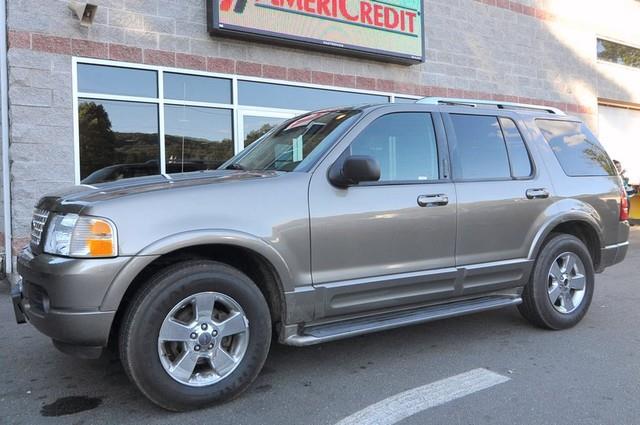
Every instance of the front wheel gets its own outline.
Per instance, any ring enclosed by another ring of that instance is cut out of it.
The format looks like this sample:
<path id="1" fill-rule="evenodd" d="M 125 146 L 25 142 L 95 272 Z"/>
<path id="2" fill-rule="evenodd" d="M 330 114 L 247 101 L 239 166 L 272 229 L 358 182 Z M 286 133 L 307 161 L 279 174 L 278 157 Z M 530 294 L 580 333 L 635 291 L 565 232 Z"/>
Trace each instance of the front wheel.
<path id="1" fill-rule="evenodd" d="M 181 411 L 208 406 L 216 402 L 230 399 L 245 390 L 257 376 L 265 361 L 271 341 L 271 322 L 267 304 L 260 290 L 246 275 L 227 265 L 210 261 L 188 261 L 167 268 L 151 279 L 135 297 L 125 316 L 120 336 L 121 358 L 126 372 L 139 389 L 153 402 L 168 410 Z"/>
<path id="2" fill-rule="evenodd" d="M 523 290 L 523 303 L 518 306 L 522 315 L 533 324 L 540 327 L 556 330 L 570 328 L 580 322 L 590 306 L 594 290 L 594 269 L 592 259 L 584 243 L 579 239 L 571 235 L 563 234 L 557 234 L 552 237 L 541 250 L 535 263 L 530 280 Z"/>

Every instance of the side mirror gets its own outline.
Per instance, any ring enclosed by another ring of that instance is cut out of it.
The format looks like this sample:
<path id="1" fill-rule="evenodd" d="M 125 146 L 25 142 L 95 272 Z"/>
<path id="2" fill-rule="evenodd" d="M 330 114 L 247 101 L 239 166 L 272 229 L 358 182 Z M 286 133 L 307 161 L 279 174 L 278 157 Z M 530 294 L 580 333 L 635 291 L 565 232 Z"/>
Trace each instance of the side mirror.
<path id="1" fill-rule="evenodd" d="M 379 162 L 374 158 L 370 156 L 365 156 L 355 155 L 346 157 L 343 161 L 336 162 L 329 171 L 329 180 L 335 187 L 345 188 L 352 185 L 356 185 L 362 182 L 374 182 L 379 180 L 381 174 Z"/>

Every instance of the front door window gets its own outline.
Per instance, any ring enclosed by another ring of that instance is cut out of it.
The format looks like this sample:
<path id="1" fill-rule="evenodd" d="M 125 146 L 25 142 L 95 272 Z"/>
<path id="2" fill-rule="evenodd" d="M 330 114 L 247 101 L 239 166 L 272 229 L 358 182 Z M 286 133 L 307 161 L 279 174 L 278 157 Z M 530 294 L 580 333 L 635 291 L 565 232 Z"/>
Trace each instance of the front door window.
<path id="1" fill-rule="evenodd" d="M 416 112 L 393 113 L 379 118 L 367 127 L 354 141 L 350 148 L 350 155 L 364 155 L 373 157 L 379 162 L 381 169 L 381 175 L 380 182 L 415 181 L 431 181 L 439 179 L 438 156 L 435 131 L 431 115 L 427 113 Z"/>

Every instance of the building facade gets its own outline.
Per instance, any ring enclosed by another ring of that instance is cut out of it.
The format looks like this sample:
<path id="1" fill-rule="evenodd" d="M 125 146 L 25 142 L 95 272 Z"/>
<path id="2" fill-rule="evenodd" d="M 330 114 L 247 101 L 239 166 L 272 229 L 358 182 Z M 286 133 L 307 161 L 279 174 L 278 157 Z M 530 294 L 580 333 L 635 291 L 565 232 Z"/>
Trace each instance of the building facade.
<path id="1" fill-rule="evenodd" d="M 423 0 L 421 10 L 413 11 L 404 0 L 375 1 L 363 6 L 361 0 L 271 0 L 270 7 L 300 7 L 299 15 L 324 13 L 327 20 L 340 20 L 335 10 L 342 7 L 348 19 L 357 2 L 361 20 L 352 24 L 354 43 L 364 44 L 359 27 L 380 23 L 388 33 L 406 31 L 419 24 L 423 60 L 394 48 L 393 40 L 383 47 L 388 56 L 341 48 L 337 43 L 320 44 L 298 38 L 295 45 L 264 39 L 230 37 L 223 31 L 210 32 L 213 20 L 222 10 L 246 8 L 247 0 L 210 2 L 216 10 L 208 10 L 207 0 L 91 0 L 98 7 L 91 25 L 83 27 L 66 0 L 7 0 L 8 120 L 8 150 L 1 152 L 9 165 L 3 185 L 3 202 L 10 204 L 10 213 L 2 216 L 7 259 L 28 243 L 34 202 L 45 193 L 80 182 L 91 183 L 148 174 L 181 172 L 215 167 L 248 145 L 267 129 L 300 112 L 344 104 L 382 102 L 408 102 L 426 96 L 484 99 L 549 105 L 585 119 L 614 158 L 620 159 L 632 178 L 640 179 L 640 25 L 640 2 L 633 0 Z M 389 53 L 403 53 L 405 61 L 388 57 Z"/>

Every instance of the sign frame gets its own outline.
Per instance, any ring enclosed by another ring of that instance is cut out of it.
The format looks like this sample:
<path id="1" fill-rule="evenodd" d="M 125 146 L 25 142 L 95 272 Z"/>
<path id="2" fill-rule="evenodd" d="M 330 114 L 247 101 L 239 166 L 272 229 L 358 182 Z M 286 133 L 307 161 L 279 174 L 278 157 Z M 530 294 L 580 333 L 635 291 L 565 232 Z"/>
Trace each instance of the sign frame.
<path id="1" fill-rule="evenodd" d="M 304 48 L 320 51 L 377 60 L 385 62 L 409 65 L 420 64 L 426 62 L 426 32 L 424 28 L 424 1 L 420 1 L 420 16 L 418 20 L 422 34 L 421 57 L 359 46 L 345 44 L 324 40 L 272 32 L 246 27 L 224 24 L 220 22 L 220 0 L 206 0 L 207 12 L 207 25 L 209 34 L 216 36 L 225 36 L 238 39 L 270 43 L 275 43 L 285 46 Z"/>

